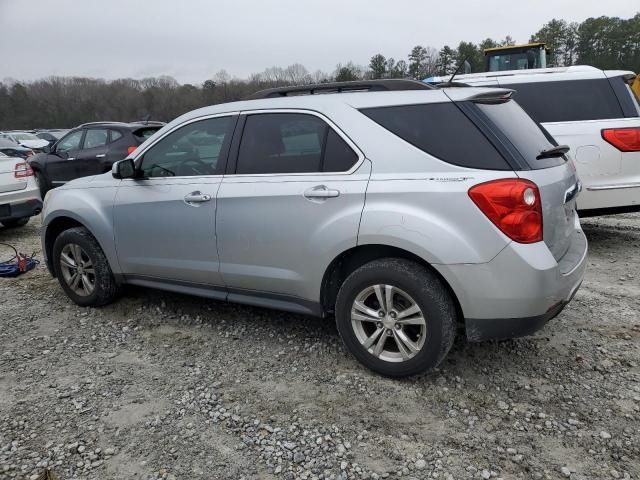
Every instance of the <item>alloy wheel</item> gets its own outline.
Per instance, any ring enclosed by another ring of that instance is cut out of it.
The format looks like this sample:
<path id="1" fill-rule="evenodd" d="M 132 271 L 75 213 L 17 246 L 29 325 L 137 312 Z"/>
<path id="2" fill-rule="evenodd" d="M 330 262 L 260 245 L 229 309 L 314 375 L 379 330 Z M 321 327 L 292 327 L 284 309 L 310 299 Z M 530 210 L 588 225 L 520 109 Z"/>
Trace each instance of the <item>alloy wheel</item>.
<path id="1" fill-rule="evenodd" d="M 426 322 L 422 310 L 412 297 L 402 290 L 394 286 L 385 284 L 377 284 L 362 290 L 356 297 L 352 305 L 351 314 L 351 324 L 357 338 L 363 347 L 371 354 L 384 361 L 393 362 L 403 362 L 409 360 L 417 355 L 424 345 L 427 331 Z"/>
<path id="2" fill-rule="evenodd" d="M 67 244 L 62 248 L 59 259 L 63 278 L 66 283 L 73 292 L 80 296 L 88 296 L 92 294 L 95 289 L 96 278 L 95 271 L 92 260 L 82 248 L 76 244 Z"/>

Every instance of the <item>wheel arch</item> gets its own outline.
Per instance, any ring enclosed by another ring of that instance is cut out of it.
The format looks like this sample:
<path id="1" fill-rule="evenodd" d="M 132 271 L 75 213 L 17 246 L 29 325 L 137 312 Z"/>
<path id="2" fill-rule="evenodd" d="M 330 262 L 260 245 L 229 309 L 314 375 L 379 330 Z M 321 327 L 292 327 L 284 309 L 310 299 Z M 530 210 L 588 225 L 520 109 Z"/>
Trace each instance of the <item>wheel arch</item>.
<path id="1" fill-rule="evenodd" d="M 455 304 L 458 321 L 462 323 L 464 319 L 460 303 L 454 290 L 444 277 L 430 264 L 419 256 L 407 250 L 398 247 L 381 244 L 366 244 L 353 247 L 339 254 L 329 265 L 325 271 L 322 281 L 320 298 L 322 309 L 325 314 L 333 314 L 335 303 L 340 287 L 349 274 L 361 266 L 371 261 L 383 258 L 403 258 L 414 262 L 422 266 L 438 277 L 449 293 Z"/>
<path id="2" fill-rule="evenodd" d="M 48 269 L 52 276 L 56 276 L 53 266 L 53 246 L 57 237 L 63 232 L 72 228 L 81 227 L 86 229 L 94 238 L 106 256 L 106 251 L 103 244 L 98 237 L 94 233 L 90 227 L 80 220 L 71 215 L 65 214 L 56 217 L 49 221 L 46 226 L 43 237 L 43 245 L 47 266 Z"/>

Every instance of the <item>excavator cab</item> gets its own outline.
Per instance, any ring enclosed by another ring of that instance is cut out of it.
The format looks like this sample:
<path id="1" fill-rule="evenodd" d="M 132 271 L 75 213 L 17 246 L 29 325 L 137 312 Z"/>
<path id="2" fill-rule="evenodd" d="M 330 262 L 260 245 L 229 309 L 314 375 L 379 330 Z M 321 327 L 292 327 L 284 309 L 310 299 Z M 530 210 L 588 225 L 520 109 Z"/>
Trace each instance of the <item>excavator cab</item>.
<path id="1" fill-rule="evenodd" d="M 489 72 L 497 71 L 516 70 L 547 68 L 547 61 L 548 49 L 544 43 L 530 43 L 524 45 L 506 46 L 487 49 L 484 50 L 485 58 L 485 70 Z"/>
<path id="2" fill-rule="evenodd" d="M 636 97 L 639 101 L 640 103 L 640 74 L 638 74 L 633 81 L 630 82 L 630 86 Z"/>

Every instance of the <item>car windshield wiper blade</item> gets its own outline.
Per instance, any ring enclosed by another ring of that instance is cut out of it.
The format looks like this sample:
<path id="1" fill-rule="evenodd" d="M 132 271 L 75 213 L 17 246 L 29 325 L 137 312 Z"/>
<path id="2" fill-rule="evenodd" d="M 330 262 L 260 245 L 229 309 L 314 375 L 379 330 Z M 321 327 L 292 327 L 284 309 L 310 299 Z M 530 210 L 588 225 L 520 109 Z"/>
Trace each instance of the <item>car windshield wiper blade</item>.
<path id="1" fill-rule="evenodd" d="M 539 160 L 547 158 L 551 158 L 560 157 L 568 153 L 571 148 L 567 145 L 559 145 L 554 147 L 541 151 L 539 155 L 535 158 Z"/>

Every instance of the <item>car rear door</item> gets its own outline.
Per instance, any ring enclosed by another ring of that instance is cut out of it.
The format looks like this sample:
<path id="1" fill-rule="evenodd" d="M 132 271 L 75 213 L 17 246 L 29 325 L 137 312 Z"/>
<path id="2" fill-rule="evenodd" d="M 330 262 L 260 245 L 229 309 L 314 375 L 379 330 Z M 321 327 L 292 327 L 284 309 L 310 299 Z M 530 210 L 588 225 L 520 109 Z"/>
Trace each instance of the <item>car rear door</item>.
<path id="1" fill-rule="evenodd" d="M 119 265 L 129 282 L 147 285 L 154 282 L 208 289 L 216 297 L 216 287 L 222 287 L 216 244 L 216 196 L 222 177 L 237 116 L 228 114 L 195 120 L 176 128 L 146 148 L 136 160 L 140 178 L 123 180 L 117 192 L 114 208 L 115 239 Z M 224 298 L 223 286 L 217 296 Z"/>
<path id="2" fill-rule="evenodd" d="M 356 245 L 358 228 L 370 172 L 370 164 L 347 138 L 323 116 L 305 110 L 275 111 L 247 112 L 241 116 L 238 129 L 242 131 L 242 138 L 235 137 L 228 169 L 218 194 L 217 234 L 222 278 L 229 289 L 229 299 L 250 302 L 253 295 L 283 296 L 300 304 L 319 301 L 320 285 L 325 269 L 338 254 Z"/>
<path id="3" fill-rule="evenodd" d="M 105 162 L 107 151 L 107 145 L 109 142 L 109 132 L 107 128 L 87 128 L 81 150 L 75 154 L 74 169 L 74 174 L 76 178 L 100 174 L 110 170 L 105 166 Z"/>

